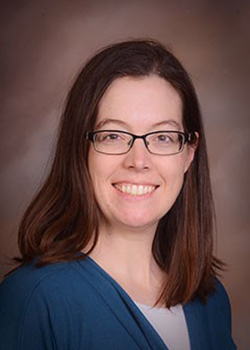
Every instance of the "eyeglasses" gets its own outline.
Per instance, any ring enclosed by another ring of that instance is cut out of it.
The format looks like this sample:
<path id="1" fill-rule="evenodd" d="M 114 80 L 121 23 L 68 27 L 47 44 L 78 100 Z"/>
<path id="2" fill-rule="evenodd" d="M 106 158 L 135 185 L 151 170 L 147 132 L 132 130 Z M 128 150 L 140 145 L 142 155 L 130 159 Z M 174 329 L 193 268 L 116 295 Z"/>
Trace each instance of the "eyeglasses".
<path id="1" fill-rule="evenodd" d="M 123 131 L 115 130 L 103 130 L 99 131 L 91 132 L 86 132 L 85 137 L 89 141 L 93 142 L 94 148 L 97 152 L 114 155 L 119 155 L 128 153 L 133 146 L 136 139 L 143 139 L 145 145 L 149 152 L 156 155 L 172 155 L 177 154 L 183 151 L 184 146 L 187 142 L 191 143 L 195 141 L 196 137 L 194 132 L 190 133 L 186 133 L 177 131 L 160 131 L 152 132 L 142 135 L 135 135 L 131 133 Z"/>

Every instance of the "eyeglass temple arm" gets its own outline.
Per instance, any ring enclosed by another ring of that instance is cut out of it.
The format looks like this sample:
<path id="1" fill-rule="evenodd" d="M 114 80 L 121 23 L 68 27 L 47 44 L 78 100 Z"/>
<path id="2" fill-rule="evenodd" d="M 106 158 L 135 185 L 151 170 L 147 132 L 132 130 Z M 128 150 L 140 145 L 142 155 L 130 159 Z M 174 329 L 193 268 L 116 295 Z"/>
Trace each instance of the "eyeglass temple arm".
<path id="1" fill-rule="evenodd" d="M 85 132 L 85 138 L 86 140 L 90 140 L 90 141 L 94 142 L 94 134 L 91 132 L 87 132 L 89 131 Z"/>
<path id="2" fill-rule="evenodd" d="M 185 133 L 185 144 L 186 142 L 193 143 L 196 141 L 197 137 L 195 133 L 196 132 L 193 132 L 189 133 Z"/>

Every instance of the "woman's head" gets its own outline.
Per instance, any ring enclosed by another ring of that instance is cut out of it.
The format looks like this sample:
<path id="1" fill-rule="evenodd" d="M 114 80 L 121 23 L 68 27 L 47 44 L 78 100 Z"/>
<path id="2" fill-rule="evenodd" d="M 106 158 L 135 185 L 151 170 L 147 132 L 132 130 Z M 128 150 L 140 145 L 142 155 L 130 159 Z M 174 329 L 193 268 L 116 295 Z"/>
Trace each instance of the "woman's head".
<path id="1" fill-rule="evenodd" d="M 194 89 L 188 75 L 175 56 L 159 43 L 154 41 L 139 41 L 141 40 L 119 43 L 105 48 L 99 52 L 85 64 L 78 76 L 69 94 L 64 116 L 62 121 L 59 147 L 56 153 L 62 155 L 64 162 L 68 157 L 68 172 L 71 169 L 77 170 L 87 177 L 82 179 L 84 184 L 88 184 L 85 191 L 89 193 L 88 198 L 92 196 L 90 180 L 88 174 L 88 153 L 90 144 L 84 140 L 86 131 L 93 131 L 96 127 L 96 119 L 98 115 L 99 104 L 104 94 L 114 81 L 126 77 L 137 78 L 147 77 L 155 75 L 165 80 L 172 86 L 179 96 L 182 102 L 182 123 L 183 131 L 188 132 L 197 132 L 199 135 L 199 145 L 198 156 L 194 160 L 193 171 L 197 172 L 197 165 L 199 156 L 205 152 L 205 148 L 204 137 L 198 103 Z M 78 169 L 74 167 L 78 163 Z M 194 187 L 192 191 L 197 190 Z"/>
<path id="2" fill-rule="evenodd" d="M 142 79 L 153 75 L 165 80 L 179 97 L 181 102 L 182 131 L 189 133 L 196 132 L 199 136 L 199 144 L 192 163 L 185 175 L 184 185 L 180 194 L 171 209 L 161 220 L 158 226 L 153 247 L 153 253 L 160 266 L 167 271 L 173 271 L 176 277 L 179 272 L 178 268 L 183 265 L 182 277 L 189 289 L 189 297 L 194 285 L 198 286 L 201 279 L 205 276 L 210 276 L 212 263 L 212 203 L 205 140 L 197 97 L 191 81 L 187 73 L 175 56 L 162 45 L 155 41 L 133 40 L 112 45 L 101 50 L 86 63 L 78 75 L 68 95 L 64 112 L 61 121 L 56 151 L 51 171 L 43 187 L 27 211 L 20 227 L 19 242 L 20 249 L 23 257 L 22 261 L 27 261 L 38 255 L 42 264 L 60 260 L 68 260 L 74 258 L 74 254 L 88 245 L 91 240 L 95 243 L 98 237 L 98 230 L 100 219 L 100 212 L 94 197 L 94 193 L 88 167 L 88 158 L 90 143 L 86 138 L 86 132 L 95 131 L 100 102 L 108 89 L 115 81 L 124 78 Z M 198 263 L 196 270 L 192 268 Z"/>
<path id="3" fill-rule="evenodd" d="M 102 225 L 100 234 L 108 224 L 108 231 L 115 233 L 124 228 L 134 232 L 152 236 L 160 219 L 169 211 L 176 199 L 182 187 L 184 175 L 194 157 L 195 145 L 185 141 L 185 137 L 193 137 L 193 134 L 184 134 L 182 119 L 182 101 L 175 89 L 164 79 L 154 74 L 141 77 L 127 77 L 119 78 L 112 82 L 100 101 L 94 133 L 89 133 L 92 143 L 88 156 L 88 166 L 95 197 L 102 214 Z M 132 137 L 137 137 L 133 142 Z"/>

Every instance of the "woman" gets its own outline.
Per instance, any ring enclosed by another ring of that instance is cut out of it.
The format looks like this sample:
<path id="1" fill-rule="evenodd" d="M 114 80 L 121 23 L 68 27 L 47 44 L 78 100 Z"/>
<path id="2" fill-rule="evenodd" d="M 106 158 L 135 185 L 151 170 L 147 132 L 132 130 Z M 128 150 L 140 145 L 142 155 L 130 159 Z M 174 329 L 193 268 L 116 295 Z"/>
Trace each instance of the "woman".
<path id="1" fill-rule="evenodd" d="M 78 76 L 69 94 L 61 123 L 56 152 L 50 173 L 44 185 L 25 213 L 19 232 L 20 262 L 22 266 L 7 277 L 1 286 L 1 338 L 5 349 L 182 349 L 236 349 L 231 336 L 230 306 L 226 292 L 215 276 L 223 264 L 213 256 L 213 208 L 205 139 L 197 97 L 188 75 L 177 59 L 158 42 L 137 40 L 116 44 L 102 50 L 87 62 Z"/>

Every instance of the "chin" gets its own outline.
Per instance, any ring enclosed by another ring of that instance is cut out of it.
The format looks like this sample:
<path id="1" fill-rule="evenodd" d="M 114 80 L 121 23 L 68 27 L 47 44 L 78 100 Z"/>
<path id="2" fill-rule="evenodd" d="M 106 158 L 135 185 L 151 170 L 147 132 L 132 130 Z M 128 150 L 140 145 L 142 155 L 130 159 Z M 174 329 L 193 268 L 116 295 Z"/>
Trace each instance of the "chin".
<path id="1" fill-rule="evenodd" d="M 139 230 L 151 227 L 155 227 L 159 221 L 159 219 L 158 218 L 154 218 L 150 219 L 151 218 L 147 215 L 142 216 L 144 217 L 136 217 L 130 218 L 128 221 L 128 218 L 124 218 L 124 220 L 121 219 L 117 220 L 122 226 L 129 228 L 132 230 Z"/>

